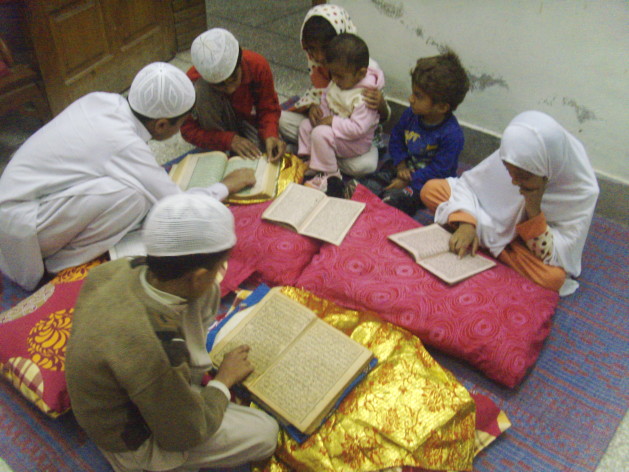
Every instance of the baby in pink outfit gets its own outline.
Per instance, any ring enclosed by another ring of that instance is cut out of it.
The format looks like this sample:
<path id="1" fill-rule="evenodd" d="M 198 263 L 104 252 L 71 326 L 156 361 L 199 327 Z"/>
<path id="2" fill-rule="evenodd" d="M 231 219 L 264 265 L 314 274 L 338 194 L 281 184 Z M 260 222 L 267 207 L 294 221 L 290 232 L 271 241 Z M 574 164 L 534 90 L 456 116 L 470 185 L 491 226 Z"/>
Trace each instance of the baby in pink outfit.
<path id="1" fill-rule="evenodd" d="M 338 34 L 325 49 L 326 64 L 331 76 L 331 82 L 322 95 L 321 104 L 322 116 L 316 119 L 302 121 L 299 130 L 299 144 L 298 155 L 303 156 L 310 156 L 309 167 L 305 177 L 310 178 L 305 185 L 324 191 L 328 189 L 328 178 L 341 176 L 336 159 L 349 159 L 363 155 L 370 149 L 379 118 L 378 111 L 366 106 L 361 92 L 365 88 L 382 90 L 384 83 L 384 73 L 372 60 L 370 64 L 368 47 L 362 39 L 350 33 Z"/>

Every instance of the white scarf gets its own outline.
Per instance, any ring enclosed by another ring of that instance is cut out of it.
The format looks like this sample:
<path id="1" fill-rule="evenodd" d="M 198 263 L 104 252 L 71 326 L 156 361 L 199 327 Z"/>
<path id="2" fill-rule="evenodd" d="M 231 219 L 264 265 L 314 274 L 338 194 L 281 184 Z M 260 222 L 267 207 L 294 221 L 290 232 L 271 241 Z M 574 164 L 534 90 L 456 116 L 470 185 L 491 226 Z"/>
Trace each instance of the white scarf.
<path id="1" fill-rule="evenodd" d="M 535 111 L 527 111 L 515 117 L 504 132 L 499 149 L 474 168 L 466 172 L 459 179 L 448 179 L 452 190 L 451 198 L 437 207 L 435 218 L 436 223 L 446 224 L 449 215 L 456 211 L 463 211 L 472 215 L 477 219 L 477 232 L 481 245 L 489 249 L 496 258 L 516 236 L 516 225 L 525 220 L 524 199 L 519 193 L 518 187 L 514 186 L 503 162 L 508 162 L 536 175 L 549 178 L 542 200 L 541 207 L 553 236 L 554 250 L 550 264 L 562 267 L 567 273 L 568 277 L 560 292 L 561 296 L 572 293 L 579 285 L 569 277 L 576 277 L 581 273 L 581 257 L 599 192 L 597 181 L 583 145 L 548 115 Z"/>

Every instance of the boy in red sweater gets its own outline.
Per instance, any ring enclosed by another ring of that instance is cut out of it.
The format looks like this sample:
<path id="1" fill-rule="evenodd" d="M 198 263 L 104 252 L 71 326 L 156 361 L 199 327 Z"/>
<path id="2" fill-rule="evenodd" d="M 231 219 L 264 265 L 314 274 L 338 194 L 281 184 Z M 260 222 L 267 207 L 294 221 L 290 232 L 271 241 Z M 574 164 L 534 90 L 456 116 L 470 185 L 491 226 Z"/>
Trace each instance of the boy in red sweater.
<path id="1" fill-rule="evenodd" d="M 264 151 L 272 162 L 278 159 L 285 153 L 286 145 L 279 137 L 278 123 L 281 111 L 269 64 L 264 57 L 254 52 L 240 48 L 237 40 L 229 31 L 219 28 L 214 28 L 198 36 L 192 44 L 191 53 L 193 66 L 186 74 L 194 82 L 197 100 L 192 116 L 187 119 L 181 129 L 181 134 L 185 140 L 199 147 L 212 150 L 229 151 L 246 158 L 258 158 Z"/>

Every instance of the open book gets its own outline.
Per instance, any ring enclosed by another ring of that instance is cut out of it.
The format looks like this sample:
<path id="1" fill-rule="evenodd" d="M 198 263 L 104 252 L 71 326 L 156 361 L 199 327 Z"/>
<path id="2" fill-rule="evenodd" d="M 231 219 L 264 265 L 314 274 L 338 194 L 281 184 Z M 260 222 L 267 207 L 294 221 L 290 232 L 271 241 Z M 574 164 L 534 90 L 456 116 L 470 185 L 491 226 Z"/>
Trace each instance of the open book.
<path id="1" fill-rule="evenodd" d="M 189 154 L 171 168 L 170 177 L 184 190 L 195 187 L 206 187 L 215 183 L 221 182 L 226 175 L 237 169 L 244 168 L 250 168 L 254 170 L 256 179 L 255 185 L 230 196 L 230 200 L 243 200 L 257 198 L 273 198 L 276 193 L 276 187 L 280 169 L 280 161 L 271 163 L 263 156 L 257 159 L 247 159 L 236 156 L 229 158 L 225 153 L 217 151 Z"/>
<path id="2" fill-rule="evenodd" d="M 319 239 L 339 246 L 356 220 L 365 207 L 365 203 L 327 196 L 321 191 L 297 184 L 291 183 L 287 188 L 262 214 L 262 218 L 282 224 L 303 235 Z"/>
<path id="3" fill-rule="evenodd" d="M 263 299 L 250 309 L 249 313 L 222 339 L 214 346 L 210 354 L 213 364 L 218 367 L 226 353 L 243 344 L 250 345 L 249 359 L 256 370 L 242 382 L 254 398 L 278 417 L 280 421 L 292 425 L 305 434 L 311 434 L 328 414 L 347 386 L 367 368 L 373 356 L 372 352 L 340 331 L 318 318 L 311 310 L 283 294 L 278 287 L 271 290 Z"/>
<path id="4" fill-rule="evenodd" d="M 496 265 L 494 261 L 479 255 L 474 256 L 468 255 L 460 258 L 449 250 L 450 233 L 437 224 L 426 226 L 390 235 L 389 238 L 410 253 L 418 264 L 449 284 L 454 284 Z"/>

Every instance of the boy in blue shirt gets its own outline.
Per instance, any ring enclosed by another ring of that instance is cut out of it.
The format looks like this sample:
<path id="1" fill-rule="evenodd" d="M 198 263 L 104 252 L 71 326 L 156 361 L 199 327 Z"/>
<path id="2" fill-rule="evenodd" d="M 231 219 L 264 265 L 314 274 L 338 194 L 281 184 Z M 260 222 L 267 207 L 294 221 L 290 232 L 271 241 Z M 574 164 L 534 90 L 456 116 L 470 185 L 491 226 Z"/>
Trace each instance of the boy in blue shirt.
<path id="1" fill-rule="evenodd" d="M 469 88 L 469 81 L 457 55 L 449 50 L 440 55 L 419 59 L 411 73 L 412 79 L 412 93 L 409 98 L 410 106 L 404 113 L 392 131 L 389 143 L 389 152 L 391 159 L 384 164 L 380 170 L 360 181 L 388 204 L 397 208 L 412 216 L 421 207 L 420 191 L 426 181 L 432 179 L 456 176 L 459 155 L 463 148 L 464 140 L 463 132 L 453 112 L 463 100 Z"/>

